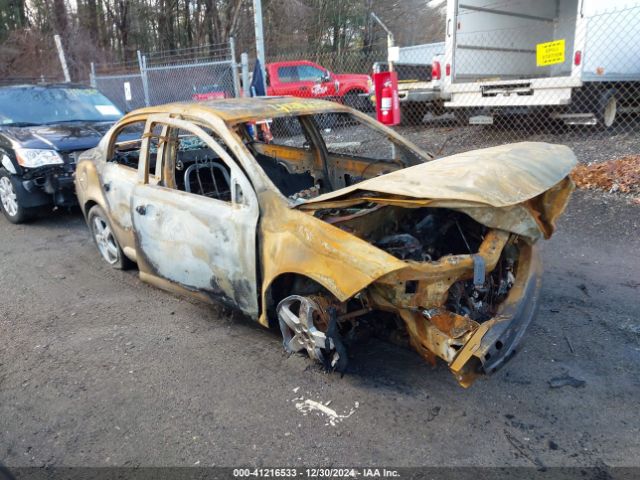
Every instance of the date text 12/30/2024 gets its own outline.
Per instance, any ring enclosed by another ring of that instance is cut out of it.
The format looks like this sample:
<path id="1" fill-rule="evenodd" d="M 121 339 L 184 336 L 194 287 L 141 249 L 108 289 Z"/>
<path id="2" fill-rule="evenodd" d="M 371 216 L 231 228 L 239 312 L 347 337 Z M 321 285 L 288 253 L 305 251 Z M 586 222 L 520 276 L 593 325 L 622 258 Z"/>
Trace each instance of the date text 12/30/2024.
<path id="1" fill-rule="evenodd" d="M 397 470 L 382 468 L 238 468 L 233 470 L 233 476 L 237 478 L 247 478 L 251 477 L 268 478 L 363 478 L 399 478 L 400 474 Z"/>

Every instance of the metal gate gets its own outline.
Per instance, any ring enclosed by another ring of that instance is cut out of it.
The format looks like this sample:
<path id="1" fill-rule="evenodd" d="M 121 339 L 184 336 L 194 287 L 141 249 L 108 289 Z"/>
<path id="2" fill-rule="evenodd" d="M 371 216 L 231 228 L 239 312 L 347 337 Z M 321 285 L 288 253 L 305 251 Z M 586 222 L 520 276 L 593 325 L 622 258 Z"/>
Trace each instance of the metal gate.
<path id="1" fill-rule="evenodd" d="M 237 97 L 240 93 L 240 82 L 235 58 L 234 43 L 232 38 L 228 44 L 214 45 L 155 53 L 146 53 L 138 52 L 138 61 L 133 63 L 91 66 L 91 84 L 111 100 L 125 113 L 137 108 L 173 102 Z"/>

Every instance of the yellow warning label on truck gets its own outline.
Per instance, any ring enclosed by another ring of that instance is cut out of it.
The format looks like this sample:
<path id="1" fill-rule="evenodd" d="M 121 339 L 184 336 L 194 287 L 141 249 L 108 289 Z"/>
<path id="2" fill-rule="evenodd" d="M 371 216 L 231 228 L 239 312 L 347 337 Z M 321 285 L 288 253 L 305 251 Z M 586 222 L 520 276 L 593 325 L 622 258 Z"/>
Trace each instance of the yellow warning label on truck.
<path id="1" fill-rule="evenodd" d="M 555 41 L 537 44 L 536 47 L 536 62 L 538 67 L 542 67 L 551 65 L 564 63 L 565 59 L 565 39 Z"/>

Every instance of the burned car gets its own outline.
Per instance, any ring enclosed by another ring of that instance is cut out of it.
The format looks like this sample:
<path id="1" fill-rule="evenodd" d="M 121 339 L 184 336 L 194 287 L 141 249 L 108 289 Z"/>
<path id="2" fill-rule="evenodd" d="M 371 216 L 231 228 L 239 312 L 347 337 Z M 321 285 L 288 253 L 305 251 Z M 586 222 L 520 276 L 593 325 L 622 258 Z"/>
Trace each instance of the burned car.
<path id="1" fill-rule="evenodd" d="M 129 113 L 108 132 L 97 148 L 84 153 L 77 166 L 76 187 L 80 204 L 102 258 L 119 269 L 136 262 L 141 279 L 164 289 L 209 301 L 219 301 L 237 308 L 266 327 L 280 328 L 286 351 L 306 353 L 329 368 L 345 370 L 348 346 L 365 330 L 412 347 L 428 361 L 445 360 L 461 385 L 469 386 L 476 377 L 496 371 L 515 353 L 518 343 L 534 315 L 539 295 L 541 273 L 536 241 L 550 237 L 574 187 L 568 175 L 576 160 L 570 148 L 541 143 L 521 143 L 473 151 L 438 159 L 362 113 L 338 104 L 323 101 L 273 97 L 261 99 L 237 99 L 153 107 Z M 125 140 L 128 130 L 144 123 L 144 133 L 136 140 Z M 334 128 L 319 128 L 317 119 L 338 116 Z"/>
<path id="2" fill-rule="evenodd" d="M 13 223 L 21 223 L 30 219 L 38 209 L 47 206 L 69 206 L 77 204 L 73 187 L 73 176 L 76 162 L 80 153 L 96 146 L 106 132 L 122 115 L 115 105 L 95 89 L 73 84 L 30 84 L 0 87 L 0 206 L 6 218 Z"/>

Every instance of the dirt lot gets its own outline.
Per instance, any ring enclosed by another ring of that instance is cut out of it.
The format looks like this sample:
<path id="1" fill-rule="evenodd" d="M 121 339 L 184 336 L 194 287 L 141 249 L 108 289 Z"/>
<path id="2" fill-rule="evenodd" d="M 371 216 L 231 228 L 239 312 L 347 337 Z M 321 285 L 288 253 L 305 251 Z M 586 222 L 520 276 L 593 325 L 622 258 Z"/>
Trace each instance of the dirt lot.
<path id="1" fill-rule="evenodd" d="M 79 213 L 60 212 L 28 226 L 14 226 L 0 218 L 1 291 L 0 318 L 3 346 L 0 350 L 0 457 L 8 466 L 111 465 L 309 465 L 338 466 L 371 465 L 419 466 L 423 465 L 640 466 L 640 422 L 637 409 L 640 384 L 640 264 L 639 207 L 621 199 L 577 192 L 555 238 L 544 245 L 545 279 L 540 314 L 528 332 L 523 349 L 502 371 L 464 391 L 444 367 L 428 367 L 412 352 L 371 339 L 352 351 L 350 370 L 344 377 L 324 373 L 301 357 L 286 358 L 278 336 L 221 307 L 211 307 L 167 294 L 141 283 L 134 272 L 113 271 L 102 263 Z M 328 416 L 301 411 L 305 398 L 326 402 L 341 416 L 330 422 Z M 552 389 L 551 385 L 567 375 L 579 382 Z"/>

